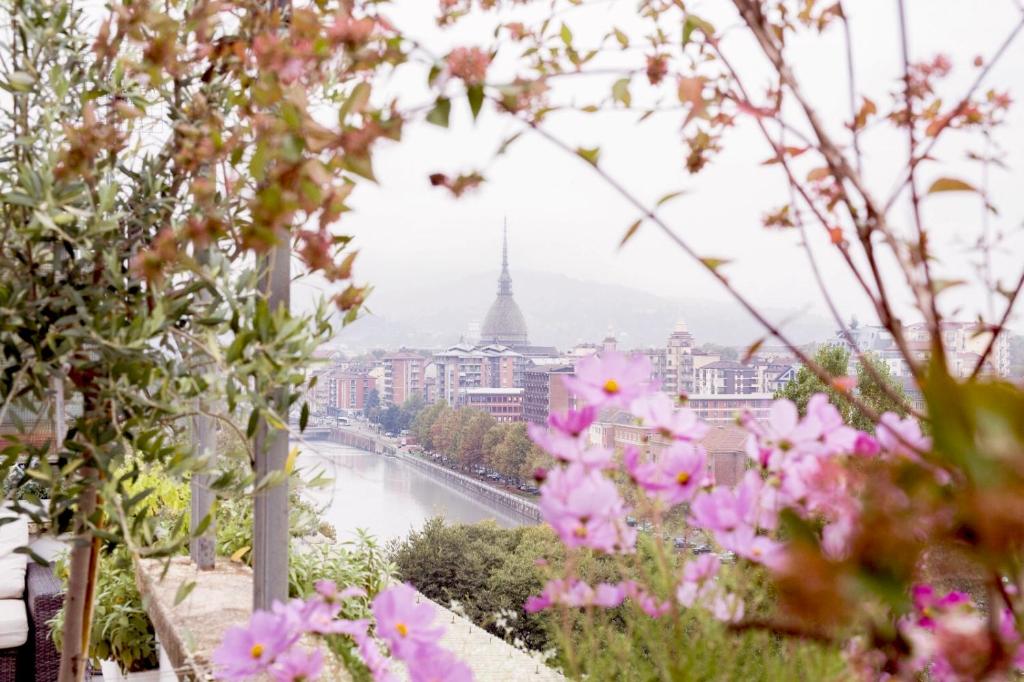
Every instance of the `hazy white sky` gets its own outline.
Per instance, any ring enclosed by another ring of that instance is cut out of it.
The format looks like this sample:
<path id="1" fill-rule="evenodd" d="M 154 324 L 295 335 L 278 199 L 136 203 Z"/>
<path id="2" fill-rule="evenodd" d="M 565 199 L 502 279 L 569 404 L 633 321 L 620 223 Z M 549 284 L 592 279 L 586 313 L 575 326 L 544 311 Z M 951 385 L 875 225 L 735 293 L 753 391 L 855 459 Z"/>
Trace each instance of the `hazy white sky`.
<path id="1" fill-rule="evenodd" d="M 621 251 L 616 246 L 636 213 L 583 163 L 530 134 L 497 162 L 488 164 L 501 139 L 519 129 L 515 121 L 486 109 L 474 126 L 465 106 L 460 104 L 454 108 L 451 131 L 426 124 L 409 125 L 402 143 L 382 148 L 376 162 L 380 186 L 359 188 L 341 228 L 358 236 L 358 276 L 381 290 L 415 297 L 418 278 L 455 279 L 465 274 L 497 270 L 502 219 L 509 218 L 513 272 L 529 269 L 561 272 L 573 277 L 616 283 L 668 296 L 723 298 L 722 290 L 651 226 L 646 228 Z M 635 113 L 617 112 L 596 115 L 562 114 L 550 118 L 549 128 L 572 145 L 602 146 L 602 164 L 650 203 L 670 190 L 686 189 L 688 194 L 667 207 L 663 215 L 704 254 L 734 260 L 727 270 L 735 284 L 761 304 L 798 310 L 808 306 L 825 311 L 794 232 L 766 232 L 759 223 L 763 212 L 786 201 L 787 192 L 779 169 L 758 165 L 770 152 L 748 120 L 726 135 L 724 152 L 698 177 L 685 174 L 676 118 L 664 115 L 637 125 Z M 909 0 L 912 57 L 921 60 L 942 51 L 953 59 L 956 68 L 944 88 L 946 102 L 955 102 L 973 77 L 972 58 L 991 54 L 1021 12 L 1013 0 Z M 901 69 L 894 0 L 854 0 L 846 2 L 855 38 L 857 78 L 864 92 L 882 105 L 897 87 Z M 806 89 L 828 121 L 848 120 L 845 71 L 838 25 L 824 36 L 789 46 L 789 54 Z M 990 191 L 1000 210 L 991 227 L 1019 233 L 1023 214 L 1021 161 L 1024 154 L 1024 108 L 1012 109 L 1010 125 L 998 135 L 1010 170 L 991 170 Z M 962 247 L 976 237 L 980 222 L 979 200 L 961 193 L 930 197 L 925 209 L 944 261 L 963 272 Z M 433 0 L 399 0 L 388 16 L 440 55 L 456 44 L 484 44 L 497 17 L 487 16 L 445 34 L 433 25 Z M 875 133 L 864 138 L 870 185 L 886 197 L 906 152 L 905 136 Z M 610 26 L 629 24 L 635 0 L 596 3 L 566 16 L 579 39 L 603 34 Z M 812 239 L 843 310 L 869 318 L 865 302 L 842 274 L 821 233 L 812 230 Z M 427 176 L 434 171 L 454 173 L 484 166 L 489 181 L 480 191 L 458 200 L 428 185 Z M 771 82 L 754 46 L 737 30 L 727 35 L 723 48 L 750 74 L 747 85 L 760 92 Z M 986 82 L 1024 99 L 1024 37 L 1017 42 Z M 964 135 L 954 132 L 938 150 L 940 158 L 958 162 L 941 170 L 980 185 L 980 166 L 962 163 Z M 425 69 L 388 84 L 408 104 L 426 101 Z M 734 23 L 730 2 L 705 0 L 699 9 L 721 28 Z M 997 264 L 1007 279 L 1016 277 L 1024 259 L 1019 236 Z M 949 293 L 949 304 L 983 307 L 981 291 Z M 577 85 L 579 95 L 606 90 L 610 80 Z M 940 173 L 935 164 L 921 171 L 925 185 Z M 903 212 L 892 214 L 894 223 L 907 217 Z"/>

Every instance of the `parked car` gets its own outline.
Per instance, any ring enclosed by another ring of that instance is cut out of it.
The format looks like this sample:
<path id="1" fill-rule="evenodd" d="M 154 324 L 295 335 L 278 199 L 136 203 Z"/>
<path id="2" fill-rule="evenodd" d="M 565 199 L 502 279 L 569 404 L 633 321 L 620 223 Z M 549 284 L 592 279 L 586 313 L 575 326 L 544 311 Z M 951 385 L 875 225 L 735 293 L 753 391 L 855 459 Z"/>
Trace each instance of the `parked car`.
<path id="1" fill-rule="evenodd" d="M 707 545 L 695 545 L 691 550 L 693 554 L 698 555 L 707 554 L 711 552 L 711 548 Z"/>

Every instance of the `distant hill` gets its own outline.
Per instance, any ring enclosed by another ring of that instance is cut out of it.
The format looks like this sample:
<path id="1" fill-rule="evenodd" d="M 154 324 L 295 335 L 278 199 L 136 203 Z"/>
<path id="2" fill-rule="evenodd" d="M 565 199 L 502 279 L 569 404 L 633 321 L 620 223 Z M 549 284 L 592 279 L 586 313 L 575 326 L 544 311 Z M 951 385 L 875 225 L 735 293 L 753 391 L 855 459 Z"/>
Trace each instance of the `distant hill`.
<path id="1" fill-rule="evenodd" d="M 526 318 L 532 343 L 567 349 L 579 342 L 596 342 L 611 334 L 626 348 L 663 345 L 678 320 L 684 319 L 698 344 L 706 342 L 741 346 L 760 338 L 761 328 L 738 305 L 694 298 L 672 299 L 617 285 L 577 280 L 559 274 L 536 271 L 513 272 L 515 296 Z M 378 347 L 395 348 L 399 347 L 434 348 L 457 342 L 467 331 L 471 322 L 481 322 L 496 293 L 495 274 L 482 274 L 448 282 L 417 282 L 415 289 L 401 292 L 375 291 L 369 299 L 369 313 L 340 332 L 336 342 L 356 350 Z M 824 339 L 833 335 L 833 327 L 826 318 L 813 314 L 800 314 L 784 327 L 798 344 Z M 796 311 L 768 311 L 775 321 L 784 320 Z"/>

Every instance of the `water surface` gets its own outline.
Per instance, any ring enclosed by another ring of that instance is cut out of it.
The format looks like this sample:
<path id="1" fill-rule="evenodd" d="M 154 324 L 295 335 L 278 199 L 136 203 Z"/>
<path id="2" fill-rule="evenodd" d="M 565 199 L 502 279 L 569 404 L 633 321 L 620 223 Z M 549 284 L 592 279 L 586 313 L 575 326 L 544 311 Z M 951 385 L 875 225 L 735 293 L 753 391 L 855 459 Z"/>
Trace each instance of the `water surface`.
<path id="1" fill-rule="evenodd" d="M 491 518 L 504 528 L 532 523 L 528 518 L 455 487 L 399 459 L 373 454 L 348 446 L 322 441 L 298 444 L 302 451 L 297 461 L 307 478 L 313 471 L 320 470 L 335 481 L 328 487 L 308 490 L 308 496 L 315 504 L 327 505 L 322 518 L 333 525 L 341 538 L 351 538 L 357 528 L 366 529 L 382 542 L 406 536 L 411 530 L 418 529 L 431 517 L 440 516 L 453 523 L 473 523 Z"/>

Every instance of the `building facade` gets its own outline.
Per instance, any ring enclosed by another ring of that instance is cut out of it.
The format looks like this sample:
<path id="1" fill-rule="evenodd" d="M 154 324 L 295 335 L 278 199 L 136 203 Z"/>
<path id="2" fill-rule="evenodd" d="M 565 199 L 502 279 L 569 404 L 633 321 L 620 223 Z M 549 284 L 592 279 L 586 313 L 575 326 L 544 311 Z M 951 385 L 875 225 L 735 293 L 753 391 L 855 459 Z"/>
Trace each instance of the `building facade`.
<path id="1" fill-rule="evenodd" d="M 575 398 L 564 385 L 563 378 L 574 374 L 574 368 L 570 364 L 560 366 L 528 366 L 524 372 L 523 416 L 525 421 L 537 424 L 545 424 L 550 413 L 563 413 L 575 407 Z"/>
<path id="2" fill-rule="evenodd" d="M 748 394 L 757 392 L 759 387 L 759 372 L 757 367 L 733 361 L 720 360 L 703 366 L 695 371 L 695 393 L 702 395 L 735 394 Z"/>
<path id="3" fill-rule="evenodd" d="M 494 344 L 482 346 L 472 346 L 468 344 L 458 344 L 434 355 L 432 359 L 432 364 L 436 370 L 435 387 L 435 400 L 442 400 L 450 404 L 454 404 L 459 391 L 465 388 L 523 388 L 523 373 L 528 363 L 525 357 L 505 346 Z"/>
<path id="4" fill-rule="evenodd" d="M 741 413 L 748 412 L 756 421 L 767 422 L 774 397 L 772 393 L 749 393 L 747 394 L 737 394 L 691 395 L 687 404 L 700 418 L 712 425 L 734 424 Z"/>
<path id="5" fill-rule="evenodd" d="M 350 411 L 363 411 L 366 406 L 366 400 L 371 391 L 376 390 L 376 380 L 367 373 L 363 372 L 344 371 L 338 373 L 335 380 L 337 388 L 337 405 L 340 409 Z"/>
<path id="6" fill-rule="evenodd" d="M 384 356 L 382 363 L 384 371 L 383 385 L 380 391 L 381 404 L 386 406 L 391 405 L 400 406 L 412 397 L 424 398 L 424 392 L 425 382 L 424 378 L 426 359 L 421 355 L 410 352 L 400 352 Z"/>
<path id="7" fill-rule="evenodd" d="M 485 388 L 465 388 L 459 389 L 456 402 L 458 406 L 485 412 L 501 423 L 519 422 L 523 420 L 523 410 L 524 388 Z"/>
<path id="8" fill-rule="evenodd" d="M 683 321 L 679 321 L 668 340 L 666 350 L 665 375 L 662 387 L 664 391 L 674 396 L 687 395 L 694 392 L 693 337 Z"/>

